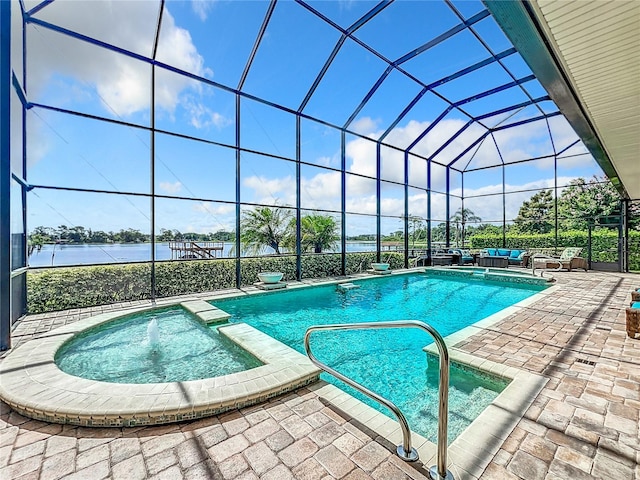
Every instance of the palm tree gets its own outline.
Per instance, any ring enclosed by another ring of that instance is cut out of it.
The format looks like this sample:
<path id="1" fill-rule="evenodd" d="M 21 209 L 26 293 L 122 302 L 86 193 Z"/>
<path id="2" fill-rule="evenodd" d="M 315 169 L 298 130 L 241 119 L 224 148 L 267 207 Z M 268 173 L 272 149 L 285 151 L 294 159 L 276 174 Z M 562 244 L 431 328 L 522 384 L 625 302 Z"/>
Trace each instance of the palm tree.
<path id="1" fill-rule="evenodd" d="M 314 253 L 322 253 L 322 249 L 334 248 L 336 243 L 339 238 L 337 234 L 337 224 L 333 217 L 328 215 L 312 214 L 301 217 L 301 247 L 304 252 L 313 247 Z"/>
<path id="2" fill-rule="evenodd" d="M 411 247 L 415 249 L 415 244 L 417 239 L 419 239 L 424 230 L 422 229 L 423 220 L 421 217 L 413 215 L 409 215 L 408 219 L 409 225 L 409 237 L 412 243 Z"/>
<path id="3" fill-rule="evenodd" d="M 460 246 L 464 247 L 465 229 L 465 225 L 467 221 L 476 222 L 481 222 L 482 220 L 480 217 L 476 216 L 474 212 L 469 209 L 463 208 L 459 208 L 455 213 L 450 219 L 450 221 L 454 222 L 456 226 L 456 245 L 463 244 Z"/>
<path id="4" fill-rule="evenodd" d="M 243 212 L 241 220 L 241 242 L 245 251 L 255 254 L 259 254 L 265 246 L 272 248 L 276 254 L 281 254 L 280 246 L 286 238 L 288 234 L 288 227 L 291 214 L 289 210 L 277 207 L 256 207 L 255 209 Z"/>

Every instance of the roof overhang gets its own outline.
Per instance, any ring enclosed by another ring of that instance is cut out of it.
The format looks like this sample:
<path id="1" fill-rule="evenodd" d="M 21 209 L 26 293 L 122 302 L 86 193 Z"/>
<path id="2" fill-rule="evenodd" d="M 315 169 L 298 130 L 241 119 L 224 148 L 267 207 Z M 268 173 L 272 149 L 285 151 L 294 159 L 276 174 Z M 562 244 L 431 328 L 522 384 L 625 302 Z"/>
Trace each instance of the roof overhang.
<path id="1" fill-rule="evenodd" d="M 635 0 L 571 2 L 552 0 L 517 1 L 483 0 L 494 17 L 606 174 L 624 198 L 640 199 L 640 3 Z"/>

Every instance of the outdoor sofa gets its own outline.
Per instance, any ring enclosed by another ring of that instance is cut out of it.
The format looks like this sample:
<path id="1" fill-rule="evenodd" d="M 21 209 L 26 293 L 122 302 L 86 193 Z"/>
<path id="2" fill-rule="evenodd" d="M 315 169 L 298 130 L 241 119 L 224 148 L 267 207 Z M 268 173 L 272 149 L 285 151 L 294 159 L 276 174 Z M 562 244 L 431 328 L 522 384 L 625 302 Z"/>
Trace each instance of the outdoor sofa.
<path id="1" fill-rule="evenodd" d="M 526 267 L 528 262 L 529 256 L 527 250 L 521 249 L 493 248 L 487 248 L 482 251 L 478 260 L 478 264 L 481 266 L 490 266 L 489 264 L 495 264 L 495 262 L 490 260 L 500 257 L 507 259 L 506 265 L 514 265 Z M 488 256 L 489 260 L 480 261 L 483 258 L 487 258 Z"/>

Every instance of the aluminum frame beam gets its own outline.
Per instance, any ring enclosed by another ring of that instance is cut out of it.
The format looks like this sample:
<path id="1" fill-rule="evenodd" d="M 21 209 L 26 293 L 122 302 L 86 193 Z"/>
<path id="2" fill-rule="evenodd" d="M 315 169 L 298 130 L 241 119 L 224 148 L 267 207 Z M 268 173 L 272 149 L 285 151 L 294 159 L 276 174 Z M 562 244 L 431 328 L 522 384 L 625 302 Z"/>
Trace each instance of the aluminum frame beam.
<path id="1" fill-rule="evenodd" d="M 0 300 L 0 350 L 6 350 L 11 348 L 12 285 L 11 274 L 11 224 L 10 220 L 11 206 L 11 134 L 10 130 L 11 104 L 11 1 L 0 1 L 0 143 Z"/>

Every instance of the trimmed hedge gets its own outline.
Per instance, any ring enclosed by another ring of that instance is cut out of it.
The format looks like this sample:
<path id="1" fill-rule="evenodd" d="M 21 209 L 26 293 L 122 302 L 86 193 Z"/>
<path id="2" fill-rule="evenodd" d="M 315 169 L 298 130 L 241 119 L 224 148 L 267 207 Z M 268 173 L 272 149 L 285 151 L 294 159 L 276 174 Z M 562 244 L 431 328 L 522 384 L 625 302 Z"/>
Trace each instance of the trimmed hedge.
<path id="1" fill-rule="evenodd" d="M 231 259 L 219 259 L 214 261 L 194 261 L 164 262 L 156 264 L 156 286 L 157 296 L 164 297 L 236 287 L 236 276 L 235 261 Z"/>
<path id="2" fill-rule="evenodd" d="M 147 263 L 136 264 L 68 267 L 29 270 L 27 277 L 27 311 L 31 314 L 102 305 L 119 302 L 151 299 L 151 265 Z M 236 268 L 234 259 L 201 260 L 156 263 L 156 286 L 157 296 L 164 297 L 230 288 L 236 287 Z M 241 285 L 246 287 L 257 281 L 257 272 L 279 271 L 284 273 L 284 280 L 295 280 L 296 256 L 279 256 L 278 257 L 244 258 L 240 259 Z M 340 275 L 341 254 L 303 255 L 301 262 L 303 278 L 319 278 Z M 347 275 L 367 270 L 376 257 L 375 252 L 361 253 L 347 253 L 346 258 Z M 404 256 L 398 253 L 384 253 L 382 260 L 389 263 L 392 269 L 403 268 Z"/>
<path id="3" fill-rule="evenodd" d="M 558 248 L 554 250 L 555 237 L 553 233 L 547 234 L 518 234 L 508 233 L 506 237 L 506 248 L 520 248 L 536 252 L 541 251 L 549 253 L 560 253 L 565 247 L 574 246 L 583 248 L 582 256 L 587 257 L 588 233 L 584 231 L 567 231 L 558 233 Z M 592 246 L 591 259 L 598 262 L 617 262 L 618 231 L 601 229 L 592 232 L 591 242 Z M 494 248 L 502 245 L 503 235 L 482 234 L 484 235 L 473 235 L 469 240 L 469 245 L 471 249 Z M 640 251 L 636 248 L 630 248 L 629 263 L 630 270 L 640 270 Z M 633 230 L 629 232 L 630 245 L 640 245 L 640 232 Z"/>
<path id="4" fill-rule="evenodd" d="M 151 264 L 128 264 L 126 265 L 115 265 L 61 268 L 37 270 L 29 270 L 27 276 L 27 313 L 41 313 L 58 310 L 91 306 L 150 298 Z"/>

